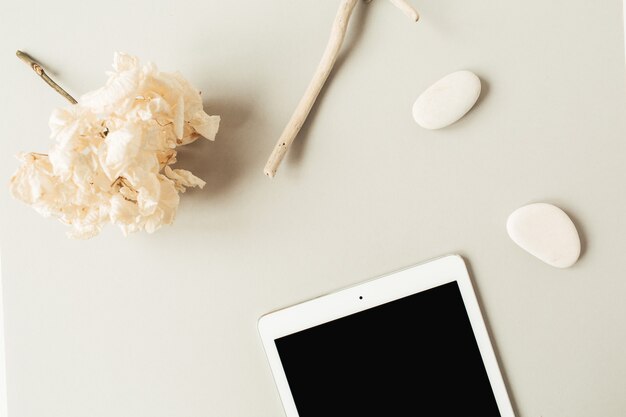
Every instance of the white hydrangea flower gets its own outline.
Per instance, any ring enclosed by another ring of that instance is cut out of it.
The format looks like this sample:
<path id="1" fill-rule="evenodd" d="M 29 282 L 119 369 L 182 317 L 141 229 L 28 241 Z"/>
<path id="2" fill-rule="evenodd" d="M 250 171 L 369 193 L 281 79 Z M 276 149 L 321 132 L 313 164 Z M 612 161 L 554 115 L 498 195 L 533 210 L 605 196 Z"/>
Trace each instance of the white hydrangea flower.
<path id="1" fill-rule="evenodd" d="M 179 203 L 179 194 L 191 187 L 203 187 L 206 183 L 187 170 L 170 168 L 176 161 L 176 147 L 194 142 L 200 135 L 213 141 L 219 128 L 220 116 L 211 116 L 204 112 L 200 95 L 180 74 L 160 72 L 153 64 L 141 65 L 136 57 L 117 52 L 114 57 L 113 70 L 107 74 L 109 78 L 102 88 L 84 95 L 72 107 L 54 110 L 50 119 L 51 138 L 54 142 L 48 154 L 24 153 L 17 155 L 22 164 L 11 179 L 10 186 L 13 196 L 31 206 L 45 217 L 55 217 L 72 228 L 68 235 L 73 238 L 89 238 L 97 235 L 106 223 L 118 224 L 124 234 L 144 230 L 151 233 L 162 226 L 173 222 Z"/>

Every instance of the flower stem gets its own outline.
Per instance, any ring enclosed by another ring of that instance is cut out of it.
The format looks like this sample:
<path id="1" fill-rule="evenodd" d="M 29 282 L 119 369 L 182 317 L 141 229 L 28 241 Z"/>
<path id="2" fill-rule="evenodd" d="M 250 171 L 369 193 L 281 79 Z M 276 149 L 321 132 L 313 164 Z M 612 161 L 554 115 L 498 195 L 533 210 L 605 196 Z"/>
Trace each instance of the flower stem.
<path id="1" fill-rule="evenodd" d="M 18 50 L 16 53 L 16 56 L 29 65 L 47 84 L 71 103 L 76 105 L 77 101 L 61 87 L 47 75 L 42 66 L 30 56 L 23 52 Z"/>

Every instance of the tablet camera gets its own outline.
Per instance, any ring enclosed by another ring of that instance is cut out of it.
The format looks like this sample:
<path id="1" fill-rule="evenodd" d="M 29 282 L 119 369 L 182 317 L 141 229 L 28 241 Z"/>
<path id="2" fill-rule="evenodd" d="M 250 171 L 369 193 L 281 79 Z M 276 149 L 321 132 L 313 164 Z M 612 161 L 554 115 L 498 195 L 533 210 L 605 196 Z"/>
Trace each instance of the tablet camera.
<path id="1" fill-rule="evenodd" d="M 363 298 L 363 296 L 359 296 L 359 299 L 362 300 Z"/>

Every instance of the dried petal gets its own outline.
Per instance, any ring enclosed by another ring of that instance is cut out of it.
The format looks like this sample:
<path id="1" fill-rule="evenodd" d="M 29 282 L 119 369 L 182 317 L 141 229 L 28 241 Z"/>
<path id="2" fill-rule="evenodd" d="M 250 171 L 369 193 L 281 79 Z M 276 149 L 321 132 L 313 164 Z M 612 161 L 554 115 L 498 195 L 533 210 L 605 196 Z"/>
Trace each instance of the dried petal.
<path id="1" fill-rule="evenodd" d="M 196 187 L 203 188 L 206 184 L 206 182 L 199 178 L 195 176 L 189 171 L 182 169 L 172 169 L 167 165 L 164 170 L 165 175 L 172 180 L 173 180 L 177 190 L 183 193 L 185 192 L 186 188 L 192 187 Z"/>
<path id="2" fill-rule="evenodd" d="M 18 155 L 21 165 L 11 179 L 10 188 L 14 197 L 30 205 L 42 215 L 55 217 L 72 228 L 67 234 L 73 238 L 89 238 L 97 235 L 106 223 L 118 224 L 124 234 L 145 230 L 152 233 L 162 226 L 173 222 L 179 202 L 179 193 L 190 187 L 203 187 L 206 183 L 187 170 L 170 168 L 176 161 L 176 148 L 194 141 L 201 135 L 213 141 L 219 126 L 220 116 L 210 116 L 204 112 L 199 92 L 178 73 L 162 73 L 152 64 L 141 65 L 135 57 L 121 53 L 115 53 L 113 68 L 105 85 L 97 90 L 83 95 L 77 105 L 53 111 L 50 120 L 51 137 L 54 142 L 48 155 L 25 153 Z"/>

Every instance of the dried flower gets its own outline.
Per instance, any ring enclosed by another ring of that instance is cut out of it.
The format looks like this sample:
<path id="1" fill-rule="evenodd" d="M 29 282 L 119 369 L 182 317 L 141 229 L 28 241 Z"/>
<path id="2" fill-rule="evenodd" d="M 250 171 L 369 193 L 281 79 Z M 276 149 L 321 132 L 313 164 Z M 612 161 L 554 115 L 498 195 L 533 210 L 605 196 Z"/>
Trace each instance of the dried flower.
<path id="1" fill-rule="evenodd" d="M 31 206 L 42 215 L 55 217 L 72 228 L 67 235 L 73 238 L 89 238 L 98 234 L 106 223 L 118 224 L 124 234 L 142 230 L 152 233 L 163 225 L 172 223 L 179 203 L 179 194 L 191 187 L 203 187 L 206 183 L 187 170 L 170 168 L 176 161 L 177 147 L 191 143 L 201 136 L 214 141 L 220 122 L 219 116 L 210 116 L 204 112 L 200 95 L 180 74 L 160 72 L 153 64 L 140 65 L 136 57 L 116 52 L 114 58 L 113 69 L 104 87 L 84 95 L 72 107 L 54 110 L 50 119 L 51 138 L 55 141 L 48 154 L 24 153 L 17 155 L 22 164 L 11 179 L 10 186 L 13 196 Z"/>

